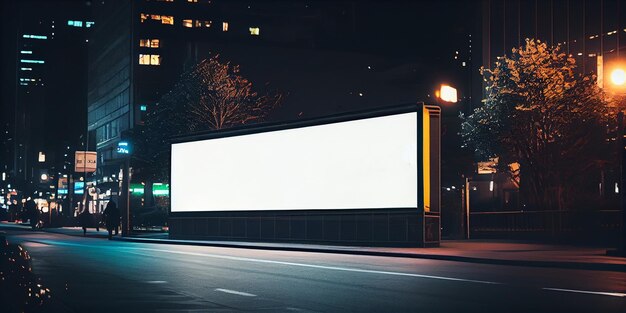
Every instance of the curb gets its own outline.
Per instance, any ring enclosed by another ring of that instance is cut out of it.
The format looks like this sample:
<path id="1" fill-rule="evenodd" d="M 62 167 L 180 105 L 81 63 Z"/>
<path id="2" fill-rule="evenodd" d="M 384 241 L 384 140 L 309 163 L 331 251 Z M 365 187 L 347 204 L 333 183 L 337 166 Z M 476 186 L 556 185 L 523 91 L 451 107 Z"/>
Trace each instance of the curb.
<path id="1" fill-rule="evenodd" d="M 55 230 L 59 228 L 44 228 L 33 230 L 29 227 L 23 227 L 23 225 L 15 226 L 12 225 L 11 229 L 16 231 L 31 232 L 42 232 L 51 233 L 69 236 L 75 237 L 86 238 L 107 238 L 107 234 L 102 234 L 96 233 L 92 231 L 88 231 L 86 236 L 83 236 L 82 231 L 74 234 L 72 233 L 60 231 Z"/>
<path id="2" fill-rule="evenodd" d="M 325 253 L 354 255 L 376 256 L 437 260 L 484 264 L 513 266 L 553 268 L 586 270 L 626 272 L 626 264 L 598 263 L 572 262 L 520 260 L 493 259 L 461 256 L 430 254 L 393 252 L 378 251 L 348 250 L 327 248 L 305 247 L 298 247 L 264 246 L 251 244 L 223 243 L 196 241 L 177 240 L 169 239 L 156 239 L 129 237 L 113 237 L 112 240 L 142 243 L 165 244 L 183 245 L 206 246 L 228 248 L 253 249 L 260 250 L 287 251 Z"/>
<path id="3" fill-rule="evenodd" d="M 626 264 L 600 263 L 576 262 L 551 261 L 496 259 L 462 256 L 418 253 L 411 253 L 376 251 L 335 249 L 331 248 L 280 246 L 269 246 L 250 244 L 213 242 L 186 240 L 161 239 L 130 237 L 113 237 L 112 240 L 142 243 L 183 245 L 205 246 L 214 247 L 282 251 L 308 252 L 319 253 L 374 256 L 437 260 L 469 263 L 510 266 L 534 267 L 568 269 L 581 270 L 626 272 Z M 43 231 L 48 232 L 71 236 L 84 237 L 61 232 L 57 232 L 43 229 Z M 106 238 L 106 236 L 99 236 L 86 236 L 93 238 Z"/>

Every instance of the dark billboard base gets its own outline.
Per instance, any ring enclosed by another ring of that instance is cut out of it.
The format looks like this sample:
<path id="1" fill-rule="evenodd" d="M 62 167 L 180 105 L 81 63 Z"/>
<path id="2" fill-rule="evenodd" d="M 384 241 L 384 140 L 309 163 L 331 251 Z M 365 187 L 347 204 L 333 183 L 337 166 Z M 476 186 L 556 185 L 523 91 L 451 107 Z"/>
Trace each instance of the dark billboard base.
<path id="1" fill-rule="evenodd" d="M 270 213 L 266 212 L 243 212 L 227 214 L 213 213 L 208 213 L 201 215 L 173 216 L 169 217 L 169 233 L 171 239 L 215 240 L 304 243 L 374 246 L 416 247 L 433 246 L 438 246 L 439 238 L 439 215 L 427 215 L 425 222 L 423 213 L 413 211 L 409 212 L 355 212 L 328 214 L 291 212 Z"/>

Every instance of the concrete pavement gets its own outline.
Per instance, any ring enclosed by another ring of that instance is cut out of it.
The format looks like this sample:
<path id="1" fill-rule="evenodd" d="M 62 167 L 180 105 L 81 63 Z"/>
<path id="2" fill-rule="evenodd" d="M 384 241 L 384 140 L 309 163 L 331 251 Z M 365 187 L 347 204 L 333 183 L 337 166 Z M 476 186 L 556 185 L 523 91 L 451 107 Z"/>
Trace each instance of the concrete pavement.
<path id="1" fill-rule="evenodd" d="M 114 240 L 119 240 L 135 242 L 191 245 L 270 250 L 313 252 L 394 257 L 441 260 L 487 264 L 575 269 L 626 272 L 626 258 L 606 256 L 606 248 L 598 248 L 501 241 L 472 240 L 442 241 L 441 246 L 436 248 L 405 248 L 383 247 L 343 246 L 312 244 L 215 241 L 187 240 L 178 240 L 162 238 L 151 238 L 144 236 L 137 236 L 133 237 L 114 237 Z"/>
<path id="2" fill-rule="evenodd" d="M 394 257 L 442 260 L 486 264 L 574 269 L 626 272 L 626 258 L 606 256 L 606 247 L 587 247 L 530 243 L 511 241 L 481 240 L 468 240 L 442 241 L 441 246 L 436 248 L 410 248 L 343 246 L 315 244 L 220 241 L 198 240 L 181 240 L 169 239 L 166 233 L 139 233 L 131 237 L 114 236 L 113 239 L 130 242 L 206 246 L 264 250 L 293 251 Z M 82 229 L 78 227 L 64 227 L 62 228 L 48 228 L 43 231 L 75 236 L 82 236 Z M 106 230 L 88 229 L 87 236 L 91 237 L 106 238 L 107 234 Z M 27 230 L 29 227 L 3 222 L 0 227 L 19 227 Z"/>

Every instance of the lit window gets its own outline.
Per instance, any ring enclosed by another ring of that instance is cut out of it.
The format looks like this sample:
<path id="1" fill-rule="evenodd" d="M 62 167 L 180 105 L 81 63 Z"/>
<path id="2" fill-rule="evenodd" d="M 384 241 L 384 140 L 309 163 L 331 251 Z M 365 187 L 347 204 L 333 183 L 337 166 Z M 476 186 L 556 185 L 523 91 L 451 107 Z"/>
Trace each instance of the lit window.
<path id="1" fill-rule="evenodd" d="M 150 55 L 146 54 L 139 54 L 139 64 L 144 65 L 149 65 L 150 63 Z"/>
<path id="2" fill-rule="evenodd" d="M 222 29 L 224 32 L 228 31 L 229 23 L 227 22 L 223 22 L 222 25 Z"/>
<path id="3" fill-rule="evenodd" d="M 147 111 L 147 105 L 140 105 L 140 111 L 144 111 L 143 112 Z"/>
<path id="4" fill-rule="evenodd" d="M 161 16 L 161 20 L 162 24 L 166 24 L 173 25 L 174 23 L 174 17 L 172 16 Z"/>
<path id="5" fill-rule="evenodd" d="M 160 55 L 151 55 L 150 58 L 150 65 L 160 65 Z"/>
<path id="6" fill-rule="evenodd" d="M 212 23 L 212 21 L 199 21 L 201 22 L 201 26 L 206 27 L 206 28 L 211 27 Z"/>
<path id="7" fill-rule="evenodd" d="M 85 24 L 86 27 L 88 28 L 92 27 L 95 23 L 96 22 L 90 21 L 86 21 Z"/>
<path id="8" fill-rule="evenodd" d="M 144 65 L 160 65 L 161 63 L 160 55 L 152 54 L 139 54 L 139 64 Z"/>
<path id="9" fill-rule="evenodd" d="M 157 21 L 161 21 L 162 24 L 166 24 L 173 25 L 174 23 L 174 17 L 165 15 L 149 14 L 142 13 L 141 12 L 140 17 L 142 23 L 149 19 Z"/>
<path id="10" fill-rule="evenodd" d="M 187 0 L 187 2 L 193 3 L 197 3 L 199 1 L 197 0 Z"/>
<path id="11" fill-rule="evenodd" d="M 183 20 L 183 27 L 187 27 L 189 28 L 193 27 L 192 20 L 188 19 L 184 19 L 186 20 Z"/>
<path id="12" fill-rule="evenodd" d="M 140 39 L 140 47 L 155 48 L 159 48 L 160 46 L 160 40 L 158 39 Z"/>
<path id="13" fill-rule="evenodd" d="M 32 71 L 32 68 L 28 67 L 21 67 L 20 69 L 23 71 Z"/>
<path id="14" fill-rule="evenodd" d="M 24 38 L 36 39 L 40 39 L 44 40 L 47 39 L 47 36 L 43 35 L 36 35 L 24 34 L 23 37 Z"/>
<path id="15" fill-rule="evenodd" d="M 43 64 L 46 63 L 42 60 L 33 60 L 25 59 L 21 59 L 20 62 L 23 63 L 30 63 Z"/>
<path id="16" fill-rule="evenodd" d="M 22 54 L 32 54 L 32 51 L 27 50 L 23 50 L 19 52 Z"/>
<path id="17" fill-rule="evenodd" d="M 83 27 L 83 21 L 80 21 L 68 20 L 67 23 L 68 26 L 79 27 Z M 91 26 L 86 26 L 89 27 Z M 89 23 L 88 21 L 87 23 Z M 92 21 L 91 23 L 93 23 Z"/>
<path id="18" fill-rule="evenodd" d="M 258 36 L 260 33 L 260 28 L 256 27 L 250 27 L 249 30 L 251 35 L 256 36 Z"/>

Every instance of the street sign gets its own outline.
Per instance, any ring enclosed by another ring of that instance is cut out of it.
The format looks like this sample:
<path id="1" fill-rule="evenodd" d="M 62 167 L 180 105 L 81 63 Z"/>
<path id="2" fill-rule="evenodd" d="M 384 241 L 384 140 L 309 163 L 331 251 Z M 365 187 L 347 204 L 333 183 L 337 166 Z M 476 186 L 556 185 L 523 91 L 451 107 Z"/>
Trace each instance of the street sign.
<path id="1" fill-rule="evenodd" d="M 129 143 L 125 141 L 120 141 L 119 143 L 118 141 L 117 153 L 120 154 L 130 154 L 131 152 L 131 147 Z"/>
<path id="2" fill-rule="evenodd" d="M 80 194 L 80 195 L 84 194 L 84 182 L 80 181 L 78 182 L 74 182 L 74 194 Z"/>
<path id="3" fill-rule="evenodd" d="M 480 174 L 493 174 L 497 172 L 496 167 L 498 163 L 498 158 L 490 158 L 489 161 L 479 162 L 477 162 L 477 173 Z"/>
<path id="4" fill-rule="evenodd" d="M 65 195 L 68 194 L 68 178 L 66 177 L 61 177 L 58 179 L 57 190 L 57 194 L 61 195 Z"/>
<path id="5" fill-rule="evenodd" d="M 93 151 L 75 151 L 75 172 L 95 172 L 97 163 L 97 153 Z"/>

